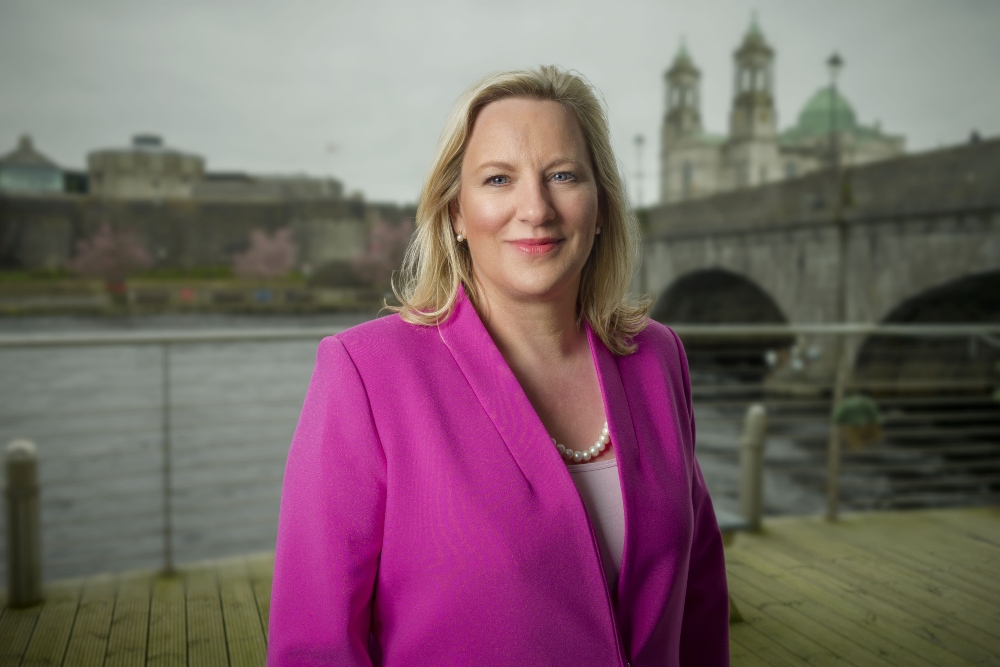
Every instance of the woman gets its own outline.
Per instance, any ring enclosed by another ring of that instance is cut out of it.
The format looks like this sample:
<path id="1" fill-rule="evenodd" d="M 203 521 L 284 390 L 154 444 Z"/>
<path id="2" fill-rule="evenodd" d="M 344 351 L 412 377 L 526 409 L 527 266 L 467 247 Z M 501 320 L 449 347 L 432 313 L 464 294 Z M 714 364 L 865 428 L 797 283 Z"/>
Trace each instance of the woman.
<path id="1" fill-rule="evenodd" d="M 631 304 L 624 296 L 638 255 L 639 229 L 626 201 L 600 103 L 584 80 L 553 67 L 490 76 L 462 97 L 448 122 L 418 207 L 415 234 L 404 265 L 399 314 L 367 323 L 323 341 L 288 460 L 282 498 L 270 617 L 269 664 L 273 665 L 727 665 L 728 606 L 721 540 L 709 498 L 693 453 L 694 431 L 686 363 L 680 342 L 669 329 L 646 319 L 646 304 Z"/>

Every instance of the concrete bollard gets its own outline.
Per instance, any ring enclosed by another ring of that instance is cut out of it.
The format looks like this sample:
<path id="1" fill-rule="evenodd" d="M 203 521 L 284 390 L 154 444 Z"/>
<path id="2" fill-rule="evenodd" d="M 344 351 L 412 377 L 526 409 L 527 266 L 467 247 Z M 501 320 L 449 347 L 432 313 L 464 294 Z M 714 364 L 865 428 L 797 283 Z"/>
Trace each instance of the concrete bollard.
<path id="1" fill-rule="evenodd" d="M 747 409 L 741 441 L 741 511 L 749 526 L 750 530 L 757 531 L 761 528 L 763 509 L 763 462 L 767 428 L 767 413 L 763 404 L 753 404 Z"/>
<path id="2" fill-rule="evenodd" d="M 5 459 L 6 481 L 8 607 L 24 607 L 36 604 L 42 601 L 39 502 L 37 475 L 37 457 L 35 445 L 31 441 L 21 439 L 12 441 L 7 445 Z"/>

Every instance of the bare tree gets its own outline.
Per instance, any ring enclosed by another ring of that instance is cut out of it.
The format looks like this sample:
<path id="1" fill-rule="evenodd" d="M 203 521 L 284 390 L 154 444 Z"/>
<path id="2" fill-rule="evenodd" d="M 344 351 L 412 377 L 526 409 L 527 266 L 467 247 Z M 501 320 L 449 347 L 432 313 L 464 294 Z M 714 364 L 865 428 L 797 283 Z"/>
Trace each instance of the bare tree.
<path id="1" fill-rule="evenodd" d="M 296 265 L 298 250 L 292 238 L 292 229 L 287 227 L 278 230 L 270 237 L 264 230 L 254 230 L 251 234 L 251 243 L 246 252 L 233 256 L 233 268 L 235 275 L 241 278 L 277 278 L 287 276 Z"/>

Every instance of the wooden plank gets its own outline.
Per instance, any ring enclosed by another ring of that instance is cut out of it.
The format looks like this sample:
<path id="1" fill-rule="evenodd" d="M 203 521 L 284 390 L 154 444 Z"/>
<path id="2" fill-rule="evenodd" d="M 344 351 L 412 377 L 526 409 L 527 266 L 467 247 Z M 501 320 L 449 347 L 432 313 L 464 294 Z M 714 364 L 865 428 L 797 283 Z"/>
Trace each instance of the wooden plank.
<path id="1" fill-rule="evenodd" d="M 924 634 L 929 640 L 943 645 L 947 642 L 951 650 L 960 650 L 962 655 L 979 664 L 1000 665 L 1000 654 L 992 647 L 995 643 L 994 639 L 980 630 L 965 623 L 953 612 L 943 608 L 935 601 L 926 602 L 901 595 L 882 575 L 872 576 L 870 570 L 872 564 L 857 560 L 839 559 L 835 561 L 825 560 L 823 555 L 802 552 L 804 559 L 809 559 L 813 567 L 835 578 L 850 582 L 861 589 L 868 595 L 890 604 L 904 607 L 909 614 L 924 624 Z M 781 547 L 781 552 L 792 555 L 796 552 L 796 547 L 785 542 Z M 771 548 L 764 555 L 772 559 L 777 549 Z"/>
<path id="2" fill-rule="evenodd" d="M 64 667 L 102 667 L 104 663 L 110 631 L 111 620 L 115 602 L 117 583 L 116 576 L 112 574 L 101 574 L 89 578 L 85 581 L 79 605 L 63 663 Z"/>
<path id="3" fill-rule="evenodd" d="M 822 557 L 783 546 L 776 549 L 773 544 L 745 542 L 741 553 L 757 554 L 775 566 L 784 568 L 836 594 L 856 598 L 860 604 L 874 613 L 932 643 L 978 664 L 1000 666 L 1000 658 L 990 651 L 980 648 L 977 642 L 981 639 L 981 633 L 960 623 L 956 627 L 954 615 L 902 597 L 891 590 L 887 590 L 881 585 Z"/>
<path id="4" fill-rule="evenodd" d="M 187 571 L 185 577 L 187 604 L 188 667 L 217 667 L 229 664 L 224 623 L 215 568 L 211 566 L 203 566 Z"/>
<path id="5" fill-rule="evenodd" d="M 269 612 L 273 575 L 274 557 L 273 553 L 253 556 L 248 559 L 251 581 L 266 642 L 269 623 Z"/>
<path id="6" fill-rule="evenodd" d="M 54 585 L 45 592 L 45 599 L 29 644 L 21 663 L 22 667 L 39 667 L 61 664 L 63 659 L 78 607 L 83 580 L 73 580 Z"/>
<path id="7" fill-rule="evenodd" d="M 25 652 L 43 605 L 37 605 L 28 608 L 18 609 L 5 608 L 3 614 L 0 618 L 0 667 L 18 667 Z"/>
<path id="8" fill-rule="evenodd" d="M 730 638 L 730 667 L 783 667 L 787 664 L 794 665 L 803 663 L 770 663 L 756 653 L 752 648 L 735 638 Z"/>
<path id="9" fill-rule="evenodd" d="M 150 626 L 150 606 L 153 575 L 147 572 L 125 574 L 120 578 L 118 592 L 112 616 L 105 667 L 142 667 L 146 664 L 147 648 L 147 638 Z"/>
<path id="10" fill-rule="evenodd" d="M 852 664 L 829 650 L 801 632 L 801 626 L 790 627 L 770 617 L 751 604 L 744 583 L 734 576 L 729 576 L 730 590 L 739 600 L 746 600 L 743 623 L 730 626 L 730 634 L 734 637 L 740 637 L 750 628 L 774 640 L 807 664 L 837 667 L 845 667 Z"/>
<path id="11" fill-rule="evenodd" d="M 929 520 L 923 530 L 915 529 L 912 520 L 901 526 L 884 520 L 874 525 L 858 525 L 854 521 L 846 527 L 845 536 L 860 546 L 890 551 L 899 562 L 917 570 L 931 570 L 968 594 L 980 598 L 989 603 L 1000 597 L 1000 583 L 997 576 L 1000 572 L 996 565 L 1000 555 L 1000 546 L 994 546 L 978 532 L 971 529 L 952 530 L 946 523 Z"/>
<path id="12" fill-rule="evenodd" d="M 829 595 L 819 595 L 816 590 L 802 591 L 782 582 L 773 571 L 765 574 L 748 566 L 736 556 L 727 557 L 727 569 L 742 580 L 775 597 L 777 604 L 785 607 L 802 617 L 808 617 L 832 633 L 825 641 L 818 636 L 815 640 L 851 660 L 856 659 L 845 655 L 847 645 L 856 647 L 869 653 L 871 658 L 879 658 L 889 665 L 935 667 L 934 663 L 892 640 L 886 633 L 889 629 L 886 623 L 855 606 L 845 604 Z"/>
<path id="13" fill-rule="evenodd" d="M 791 652 L 773 638 L 765 635 L 752 626 L 741 627 L 736 633 L 731 633 L 731 646 L 739 646 L 745 649 L 750 655 L 740 657 L 740 664 L 761 664 L 770 667 L 779 667 L 814 664 Z"/>
<path id="14" fill-rule="evenodd" d="M 153 581 L 152 594 L 149 616 L 149 628 L 147 654 L 147 666 L 152 667 L 187 667 L 187 653 L 185 615 L 184 582 L 181 575 L 157 576 Z"/>
<path id="15" fill-rule="evenodd" d="M 825 569 L 833 575 L 848 580 L 852 578 L 866 582 L 866 590 L 884 600 L 905 604 L 909 611 L 934 625 L 944 623 L 950 631 L 995 655 L 1000 655 L 1000 642 L 994 634 L 996 622 L 981 619 L 980 615 L 963 608 L 961 599 L 956 602 L 950 590 L 922 576 L 890 562 L 884 557 L 861 550 L 840 540 L 831 540 L 825 532 L 797 526 L 795 531 L 785 527 L 780 535 L 771 534 L 775 542 L 774 548 L 789 553 L 799 551 L 806 558 L 812 558 L 816 567 Z M 840 554 L 835 558 L 830 558 L 831 553 Z"/>
<path id="16" fill-rule="evenodd" d="M 776 595 L 769 588 L 761 589 L 740 574 L 733 574 L 729 576 L 730 591 L 750 625 L 766 632 L 784 646 L 802 657 L 808 657 L 814 652 L 818 654 L 828 653 L 843 659 L 848 664 L 863 667 L 871 665 L 881 667 L 892 663 L 872 653 L 830 628 L 825 619 L 818 621 L 811 616 L 801 612 L 801 604 L 809 602 L 798 596 L 790 598 Z M 759 620 L 761 616 L 770 619 L 769 629 Z M 796 647 L 806 647 L 805 651 Z"/>
<path id="17" fill-rule="evenodd" d="M 867 562 L 873 568 L 886 570 L 884 575 L 895 581 L 908 583 L 907 591 L 924 596 L 929 593 L 938 597 L 939 602 L 971 619 L 986 621 L 975 625 L 1000 638 L 1000 606 L 995 603 L 992 597 L 979 595 L 967 590 L 967 583 L 943 571 L 938 570 L 932 580 L 914 569 L 905 553 L 898 554 L 898 558 L 886 558 L 886 550 L 891 551 L 887 541 L 858 538 L 856 531 L 832 530 L 815 522 L 804 521 L 786 530 L 776 536 L 808 548 L 810 544 L 822 542 L 825 546 L 823 552 L 840 554 L 846 558 Z M 943 539 L 940 535 L 928 535 L 928 541 Z M 916 551 L 919 547 L 915 544 L 912 550 Z"/>
<path id="18" fill-rule="evenodd" d="M 965 523 L 971 514 L 963 509 L 946 514 L 922 512 L 918 513 L 901 513 L 898 519 L 890 515 L 867 521 L 853 518 L 842 525 L 848 532 L 878 543 L 878 547 L 891 549 L 911 560 L 920 561 L 936 566 L 943 560 L 957 566 L 954 571 L 956 575 L 963 575 L 967 569 L 975 589 L 984 592 L 990 601 L 1000 594 L 1000 582 L 996 581 L 997 570 L 994 564 L 1000 556 L 1000 521 L 971 525 Z M 977 574 L 986 574 L 985 579 Z"/>
<path id="19" fill-rule="evenodd" d="M 251 582 L 250 572 L 244 559 L 234 559 L 221 564 L 218 570 L 219 584 L 229 658 L 231 667 L 263 667 L 266 659 L 265 635 Z"/>
<path id="20" fill-rule="evenodd" d="M 769 549 L 757 555 L 751 548 L 740 550 L 737 558 L 751 567 L 776 579 L 843 613 L 862 619 L 866 625 L 900 646 L 919 653 L 923 657 L 937 664 L 972 667 L 976 662 L 960 657 L 968 653 L 968 642 L 951 635 L 948 647 L 940 645 L 940 635 L 936 636 L 937 641 L 928 640 L 928 626 L 902 609 L 869 595 L 855 582 L 845 583 L 812 566 L 808 566 L 774 549 Z"/>

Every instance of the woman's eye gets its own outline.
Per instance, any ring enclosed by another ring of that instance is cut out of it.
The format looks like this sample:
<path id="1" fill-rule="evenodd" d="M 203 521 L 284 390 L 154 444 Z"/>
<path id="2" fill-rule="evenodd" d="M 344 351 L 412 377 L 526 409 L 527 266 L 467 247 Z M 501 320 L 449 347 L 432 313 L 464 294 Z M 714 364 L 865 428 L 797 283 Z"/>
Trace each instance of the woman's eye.
<path id="1" fill-rule="evenodd" d="M 565 182 L 575 180 L 576 176 L 570 172 L 559 172 L 553 175 L 552 179 L 557 182 Z"/>
<path id="2" fill-rule="evenodd" d="M 491 185 L 498 186 L 507 184 L 509 180 L 507 176 L 496 175 L 495 176 L 491 176 L 486 179 L 486 184 Z"/>

